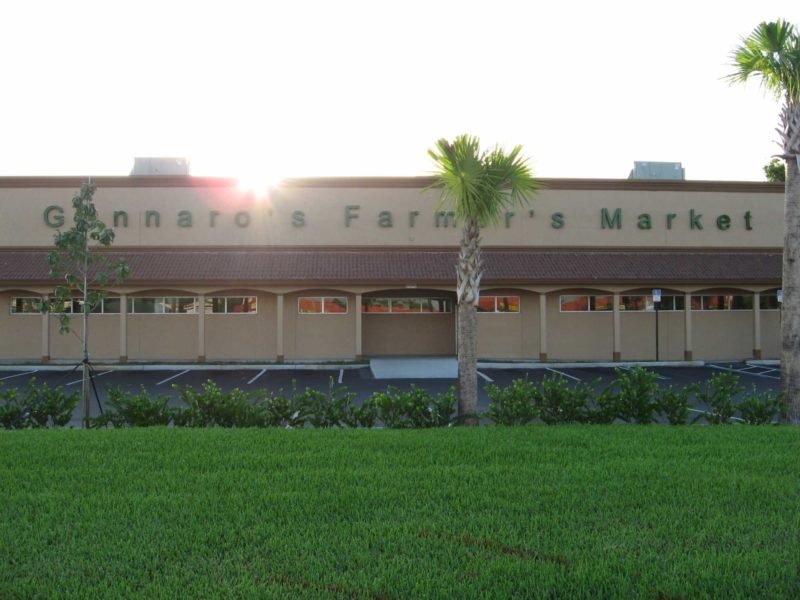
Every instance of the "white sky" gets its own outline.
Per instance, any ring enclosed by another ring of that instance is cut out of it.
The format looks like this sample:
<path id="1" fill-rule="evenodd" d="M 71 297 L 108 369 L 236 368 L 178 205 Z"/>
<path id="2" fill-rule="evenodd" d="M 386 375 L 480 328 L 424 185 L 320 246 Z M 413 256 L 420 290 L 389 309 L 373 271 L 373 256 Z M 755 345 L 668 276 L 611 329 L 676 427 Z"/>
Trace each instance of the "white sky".
<path id="1" fill-rule="evenodd" d="M 523 145 L 537 176 L 626 178 L 634 160 L 682 161 L 689 179 L 764 180 L 761 168 L 776 151 L 778 104 L 754 83 L 732 87 L 724 80 L 731 49 L 761 21 L 782 17 L 800 26 L 800 3 L 796 0 L 659 2 L 633 1 L 379 1 L 183 2 L 173 1 L 31 2 L 8 0 L 0 13 L 0 51 L 3 84 L 0 93 L 0 175 L 127 175 L 136 156 L 185 156 L 192 161 L 192 174 L 233 176 L 260 182 L 291 176 L 423 175 L 433 168 L 425 152 L 439 138 L 466 132 L 480 136 L 484 144 Z"/>

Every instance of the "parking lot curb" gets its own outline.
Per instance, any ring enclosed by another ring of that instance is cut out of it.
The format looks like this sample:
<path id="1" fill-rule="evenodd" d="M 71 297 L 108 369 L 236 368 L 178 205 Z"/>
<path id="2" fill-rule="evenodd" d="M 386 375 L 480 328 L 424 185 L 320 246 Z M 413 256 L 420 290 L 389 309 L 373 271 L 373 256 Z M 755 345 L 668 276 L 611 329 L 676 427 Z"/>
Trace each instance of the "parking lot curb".
<path id="1" fill-rule="evenodd" d="M 309 370 L 350 370 L 368 368 L 370 364 L 329 364 L 309 363 L 273 364 L 234 364 L 217 365 L 205 363 L 201 364 L 179 364 L 171 363 L 154 365 L 150 364 L 146 365 L 105 363 L 92 363 L 93 368 L 97 370 L 106 370 L 140 372 L 155 371 L 220 371 L 259 370 L 276 371 Z M 0 365 L 0 371 L 35 371 L 39 372 L 50 371 L 60 372 L 73 370 L 77 366 L 73 363 L 58 365 Z"/>
<path id="2" fill-rule="evenodd" d="M 579 362 L 511 362 L 507 363 L 497 362 L 478 362 L 478 369 L 501 369 L 505 370 L 512 369 L 555 369 L 608 368 L 625 368 L 641 367 L 645 368 L 652 367 L 701 367 L 706 365 L 706 361 L 696 361 L 655 361 Z"/>

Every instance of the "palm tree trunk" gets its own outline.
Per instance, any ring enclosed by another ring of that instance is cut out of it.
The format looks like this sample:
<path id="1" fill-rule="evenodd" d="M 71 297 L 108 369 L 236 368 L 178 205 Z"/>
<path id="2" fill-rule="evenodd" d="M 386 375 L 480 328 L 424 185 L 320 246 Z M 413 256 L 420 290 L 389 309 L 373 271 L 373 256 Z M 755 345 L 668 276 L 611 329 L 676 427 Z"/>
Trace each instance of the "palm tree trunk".
<path id="1" fill-rule="evenodd" d="M 477 377 L 477 308 L 482 267 L 480 252 L 480 230 L 476 221 L 468 218 L 464 224 L 457 267 L 458 336 L 457 342 L 459 395 L 458 406 L 458 417 L 462 424 L 474 426 L 478 424 Z"/>
<path id="2" fill-rule="evenodd" d="M 784 409 L 780 420 L 785 423 L 800 424 L 800 172 L 795 155 L 786 158 L 785 238 L 784 243 L 782 284 L 783 296 L 781 323 L 782 333 L 782 353 L 781 372 L 784 395 Z"/>

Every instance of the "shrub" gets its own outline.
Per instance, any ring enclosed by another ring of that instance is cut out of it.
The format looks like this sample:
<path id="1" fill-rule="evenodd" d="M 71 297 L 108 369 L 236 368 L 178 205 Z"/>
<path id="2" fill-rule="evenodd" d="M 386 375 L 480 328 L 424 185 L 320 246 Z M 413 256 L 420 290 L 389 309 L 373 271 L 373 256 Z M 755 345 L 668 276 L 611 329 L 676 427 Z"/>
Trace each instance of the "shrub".
<path id="1" fill-rule="evenodd" d="M 386 427 L 393 428 L 402 428 L 407 426 L 406 421 L 404 401 L 400 391 L 396 387 L 389 385 L 385 391 L 380 391 L 374 392 L 368 402 L 376 407 L 377 417 Z"/>
<path id="2" fill-rule="evenodd" d="M 549 425 L 587 422 L 589 413 L 589 405 L 594 393 L 592 385 L 580 382 L 570 388 L 567 384 L 566 378 L 559 376 L 545 376 L 542 380 L 540 386 L 540 394 L 538 398 L 538 407 L 539 415 L 543 422 Z"/>
<path id="3" fill-rule="evenodd" d="M 589 386 L 587 385 L 589 396 L 587 404 L 594 404 L 587 410 L 587 422 L 595 424 L 612 424 L 617 418 L 620 413 L 619 402 L 619 396 L 617 392 L 617 384 L 616 380 L 612 381 L 608 386 L 597 391 L 600 381 L 598 378 Z"/>
<path id="4" fill-rule="evenodd" d="M 457 399 L 456 389 L 453 385 L 447 392 L 441 393 L 434 395 L 429 394 L 431 427 L 444 427 L 448 426 L 453 422 L 456 413 Z"/>
<path id="5" fill-rule="evenodd" d="M 377 411 L 377 418 L 390 428 L 425 428 L 443 426 L 450 424 L 454 415 L 457 400 L 454 388 L 450 388 L 447 392 L 434 395 L 424 389 L 412 384 L 409 391 L 401 391 L 390 385 L 385 392 L 375 392 L 368 402 L 374 405 Z"/>
<path id="6" fill-rule="evenodd" d="M 363 427 L 370 428 L 374 427 L 378 417 L 378 410 L 374 403 L 370 401 L 366 401 L 360 406 L 356 406 L 353 402 L 348 406 L 342 421 L 347 426 L 352 428 Z"/>
<path id="7" fill-rule="evenodd" d="M 488 411 L 483 415 L 496 424 L 505 425 L 523 425 L 529 423 L 538 417 L 538 410 L 536 406 L 542 396 L 536 384 L 526 379 L 514 379 L 510 386 L 503 388 L 493 385 L 487 386 L 485 390 L 490 400 Z"/>
<path id="8" fill-rule="evenodd" d="M 226 393 L 210 380 L 202 384 L 200 392 L 187 385 L 182 388 L 176 385 L 172 388 L 179 392 L 179 399 L 185 403 L 187 407 L 176 412 L 173 418 L 176 426 L 203 427 L 215 426 L 226 427 L 250 427 L 263 426 L 265 421 L 265 408 L 257 403 L 252 403 L 247 393 L 237 387 Z"/>
<path id="9" fill-rule="evenodd" d="M 25 427 L 29 416 L 23 403 L 19 401 L 17 390 L 13 388 L 4 390 L 0 389 L 0 423 L 7 429 L 13 429 Z"/>
<path id="10" fill-rule="evenodd" d="M 749 396 L 736 405 L 742 420 L 746 423 L 755 425 L 768 424 L 772 423 L 774 418 L 779 415 L 782 409 L 784 396 L 783 392 L 776 392 L 769 390 L 762 392 L 758 392 L 754 384 Z"/>
<path id="11" fill-rule="evenodd" d="M 654 422 L 654 414 L 657 409 L 656 394 L 658 387 L 657 380 L 658 376 L 655 372 L 639 367 L 635 367 L 626 371 L 615 369 L 617 377 L 612 384 L 617 390 L 614 400 L 616 405 L 615 412 L 615 417 L 630 423 L 647 424 Z"/>
<path id="12" fill-rule="evenodd" d="M 735 411 L 733 398 L 744 389 L 739 384 L 739 376 L 733 373 L 719 373 L 709 378 L 702 387 L 697 387 L 696 396 L 699 402 L 708 406 L 711 411 L 699 414 L 692 422 L 696 422 L 699 418 L 705 417 L 711 425 L 730 423 Z"/>
<path id="13" fill-rule="evenodd" d="M 60 427 L 68 424 L 79 399 L 79 393 L 65 394 L 62 386 L 52 389 L 46 384 L 38 387 L 34 376 L 28 382 L 21 399 L 17 389 L 0 390 L 0 425 L 8 429 Z"/>
<path id="14" fill-rule="evenodd" d="M 30 411 L 30 426 L 35 428 L 56 427 L 62 427 L 68 424 L 79 401 L 80 395 L 78 390 L 66 395 L 62 386 L 51 389 L 46 382 L 37 387 L 36 380 L 33 376 L 26 386 L 24 402 Z"/>
<path id="15" fill-rule="evenodd" d="M 264 389 L 256 392 L 255 401 L 262 408 L 264 418 L 263 425 L 269 427 L 299 428 L 304 426 L 308 419 L 305 402 L 302 394 L 298 394 L 296 387 L 296 380 L 292 380 L 292 385 L 288 396 L 282 388 L 273 394 Z"/>
<path id="16" fill-rule="evenodd" d="M 300 400 L 303 405 L 308 416 L 309 423 L 315 427 L 323 428 L 336 427 L 344 424 L 347 416 L 351 411 L 352 401 L 356 394 L 347 391 L 347 387 L 343 386 L 336 387 L 331 376 L 327 394 L 307 387 Z"/>
<path id="17" fill-rule="evenodd" d="M 687 423 L 691 406 L 689 403 L 689 397 L 697 390 L 696 386 L 692 385 L 681 387 L 670 386 L 658 389 L 656 397 L 656 410 L 665 416 L 670 425 L 682 425 Z"/>
<path id="18" fill-rule="evenodd" d="M 143 385 L 139 394 L 133 394 L 118 388 L 110 388 L 108 392 L 107 407 L 105 412 L 92 420 L 92 426 L 102 428 L 111 424 L 114 428 L 131 427 L 165 426 L 170 424 L 178 411 L 178 409 L 169 406 L 171 398 L 165 394 L 151 399 Z"/>

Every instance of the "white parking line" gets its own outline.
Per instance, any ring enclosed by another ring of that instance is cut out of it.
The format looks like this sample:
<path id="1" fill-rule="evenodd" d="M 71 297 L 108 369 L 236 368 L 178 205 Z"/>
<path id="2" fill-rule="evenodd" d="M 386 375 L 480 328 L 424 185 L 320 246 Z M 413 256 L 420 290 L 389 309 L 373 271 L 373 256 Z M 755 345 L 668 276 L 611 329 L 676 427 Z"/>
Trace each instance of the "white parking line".
<path id="1" fill-rule="evenodd" d="M 707 411 L 702 410 L 700 409 L 696 409 L 690 408 L 688 409 L 691 413 L 692 412 L 702 413 L 707 415 L 714 414 Z M 745 420 L 741 418 L 733 416 L 732 415 L 731 419 L 736 421 L 745 422 Z"/>
<path id="2" fill-rule="evenodd" d="M 113 372 L 113 370 L 109 370 L 92 376 L 94 377 L 92 378 L 98 378 L 102 376 Z M 82 378 L 65 384 L 66 385 L 74 385 L 82 382 L 83 380 Z"/>
<path id="3" fill-rule="evenodd" d="M 489 382 L 493 382 L 494 380 L 490 378 L 490 377 L 479 371 L 477 371 L 477 375 Z"/>
<path id="4" fill-rule="evenodd" d="M 249 385 L 253 383 L 259 378 L 266 372 L 266 369 L 262 369 L 261 371 L 250 380 L 246 383 Z"/>
<path id="5" fill-rule="evenodd" d="M 167 378 L 161 381 L 156 383 L 156 385 L 161 385 L 178 377 L 189 372 L 189 370 L 185 370 L 177 374 Z"/>
<path id="6" fill-rule="evenodd" d="M 38 370 L 28 371 L 21 373 L 0 378 L 0 382 L 1 381 L 21 376 L 28 375 L 38 372 L 40 370 L 36 369 Z"/>
<path id="7" fill-rule="evenodd" d="M 579 378 L 568 374 L 549 367 L 545 368 L 547 370 L 565 377 L 572 379 L 576 381 L 583 381 Z"/>
<path id="8" fill-rule="evenodd" d="M 780 380 L 780 377 L 776 377 L 774 376 L 761 373 L 756 373 L 746 372 L 741 369 L 737 369 L 726 367 L 711 364 L 706 365 L 710 368 L 731 372 L 736 373 L 742 373 L 749 376 L 760 377 L 776 380 Z"/>
<path id="9" fill-rule="evenodd" d="M 340 369 L 339 372 L 338 383 L 342 385 L 344 373 L 344 369 Z"/>

